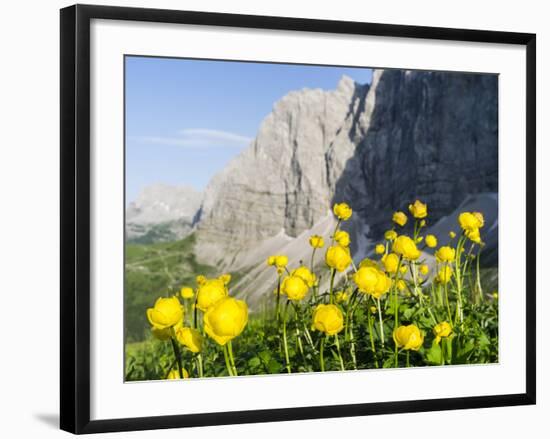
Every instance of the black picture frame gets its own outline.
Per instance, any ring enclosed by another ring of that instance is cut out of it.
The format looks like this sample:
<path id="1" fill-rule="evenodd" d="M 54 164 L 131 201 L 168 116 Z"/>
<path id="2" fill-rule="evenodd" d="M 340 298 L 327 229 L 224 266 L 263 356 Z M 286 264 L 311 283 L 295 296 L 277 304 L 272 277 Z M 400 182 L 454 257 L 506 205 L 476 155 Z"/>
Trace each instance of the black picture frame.
<path id="1" fill-rule="evenodd" d="M 276 421 L 459 409 L 536 404 L 536 299 L 535 295 L 536 237 L 535 211 L 536 109 L 536 34 L 352 22 L 167 10 L 103 6 L 73 5 L 60 11 L 61 149 L 60 154 L 61 176 L 61 262 L 60 312 L 61 316 L 60 425 L 62 429 L 76 434 Z M 91 19 L 121 20 L 299 31 L 456 41 L 512 44 L 526 47 L 526 156 L 527 162 L 526 227 L 526 365 L 526 393 L 438 399 L 245 411 L 235 412 L 188 414 L 120 419 L 90 420 L 90 132 L 90 23 Z"/>

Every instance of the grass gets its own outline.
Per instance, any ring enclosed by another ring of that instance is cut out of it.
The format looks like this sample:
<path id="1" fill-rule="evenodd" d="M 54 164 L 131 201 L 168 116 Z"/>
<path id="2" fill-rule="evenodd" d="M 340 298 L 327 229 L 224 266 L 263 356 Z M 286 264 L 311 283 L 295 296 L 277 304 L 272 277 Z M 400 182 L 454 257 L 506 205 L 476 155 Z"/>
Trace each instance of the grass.
<path id="1" fill-rule="evenodd" d="M 190 235 L 184 239 L 175 242 L 148 244 L 126 244 L 125 280 L 125 339 L 127 343 L 139 342 L 147 339 L 150 329 L 144 310 L 152 306 L 159 296 L 168 296 L 177 293 L 182 286 L 187 284 L 194 285 L 196 275 L 200 273 L 207 276 L 215 272 L 212 267 L 198 263 L 194 255 L 193 249 L 195 241 L 194 235 Z"/>

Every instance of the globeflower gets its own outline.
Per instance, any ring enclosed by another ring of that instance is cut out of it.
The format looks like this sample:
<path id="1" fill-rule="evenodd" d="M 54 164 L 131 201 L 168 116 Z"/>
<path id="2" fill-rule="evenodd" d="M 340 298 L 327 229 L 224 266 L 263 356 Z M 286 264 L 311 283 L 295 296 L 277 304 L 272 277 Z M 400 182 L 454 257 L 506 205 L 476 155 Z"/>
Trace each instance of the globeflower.
<path id="1" fill-rule="evenodd" d="M 309 243 L 311 247 L 316 248 L 322 248 L 324 245 L 324 241 L 322 236 L 318 235 L 312 235 L 309 239 Z"/>
<path id="2" fill-rule="evenodd" d="M 392 251 L 405 258 L 411 260 L 417 260 L 420 256 L 420 252 L 417 247 L 415 242 L 409 237 L 405 235 L 401 235 L 393 242 Z"/>
<path id="3" fill-rule="evenodd" d="M 181 372 L 177 369 L 171 369 L 167 377 L 167 379 L 172 380 L 179 379 L 181 378 L 180 373 Z M 184 368 L 182 368 L 181 371 L 183 374 L 183 378 L 185 379 L 189 378 L 189 374 L 188 371 Z"/>
<path id="4" fill-rule="evenodd" d="M 273 255 L 268 257 L 267 261 L 267 265 L 276 267 L 279 274 L 283 272 L 288 263 L 288 257 L 285 255 Z"/>
<path id="5" fill-rule="evenodd" d="M 306 284 L 309 288 L 315 286 L 317 282 L 316 275 L 310 271 L 307 267 L 302 265 L 298 268 L 294 270 L 291 272 L 291 276 L 296 276 L 301 278 Z"/>
<path id="6" fill-rule="evenodd" d="M 393 331 L 393 339 L 397 346 L 406 350 L 411 350 L 418 351 L 421 346 L 422 346 L 424 338 L 423 334 L 417 326 L 413 324 L 406 326 L 400 326 Z"/>
<path id="7" fill-rule="evenodd" d="M 460 227 L 465 231 L 471 231 L 478 228 L 483 227 L 484 223 L 484 219 L 482 214 L 478 212 L 473 213 L 471 212 L 464 212 L 459 215 L 458 220 Z"/>
<path id="8" fill-rule="evenodd" d="M 449 237 L 452 239 L 454 239 L 456 237 L 456 233 L 454 231 L 450 231 L 449 233 Z"/>
<path id="9" fill-rule="evenodd" d="M 445 284 L 449 282 L 453 274 L 452 268 L 446 265 L 440 269 L 437 275 L 437 281 L 443 284 Z"/>
<path id="10" fill-rule="evenodd" d="M 473 242 L 479 244 L 481 243 L 481 239 L 479 229 L 472 229 L 474 230 L 469 230 L 465 231 L 465 235 Z"/>
<path id="11" fill-rule="evenodd" d="M 207 279 L 204 283 L 199 286 L 197 293 L 197 297 L 196 304 L 197 308 L 204 312 L 205 312 L 213 305 L 228 295 L 228 291 L 222 279 L 216 278 L 218 279 Z"/>
<path id="12" fill-rule="evenodd" d="M 401 212 L 402 211 L 398 211 L 393 214 L 392 221 L 402 227 L 406 224 L 408 219 L 405 213 Z"/>
<path id="13" fill-rule="evenodd" d="M 247 304 L 243 301 L 235 299 L 231 297 L 225 297 L 210 307 L 204 315 L 204 328 L 206 333 L 215 341 L 220 345 L 223 346 L 228 342 L 242 333 L 247 323 L 248 317 L 248 309 Z"/>
<path id="14" fill-rule="evenodd" d="M 154 329 L 162 330 L 173 326 L 180 322 L 183 318 L 183 308 L 176 296 L 168 298 L 158 298 L 153 307 L 148 309 L 146 313 L 149 321 Z"/>
<path id="15" fill-rule="evenodd" d="M 291 275 L 284 279 L 281 285 L 281 292 L 287 296 L 289 300 L 296 301 L 302 300 L 306 295 L 308 291 L 308 286 L 303 278 L 295 275 Z"/>
<path id="16" fill-rule="evenodd" d="M 336 245 L 328 248 L 325 257 L 325 261 L 327 265 L 331 268 L 336 270 L 340 272 L 344 271 L 351 263 L 352 261 L 349 248 L 340 246 L 341 245 Z"/>
<path id="17" fill-rule="evenodd" d="M 434 235 L 430 234 L 431 235 L 427 235 L 425 241 L 427 247 L 431 248 L 435 248 L 437 245 L 437 239 Z"/>
<path id="18" fill-rule="evenodd" d="M 350 243 L 350 237 L 349 235 L 346 231 L 340 230 L 334 234 L 334 240 L 340 245 L 344 247 L 348 247 Z"/>
<path id="19" fill-rule="evenodd" d="M 224 285 L 228 285 L 230 283 L 231 279 L 231 274 L 225 273 L 227 274 L 222 274 L 218 279 L 222 281 Z"/>
<path id="20" fill-rule="evenodd" d="M 313 328 L 322 332 L 328 335 L 335 335 L 341 331 L 344 327 L 344 320 L 342 312 L 339 307 L 333 304 L 319 304 L 315 309 L 313 315 Z"/>
<path id="21" fill-rule="evenodd" d="M 181 294 L 182 298 L 187 299 L 193 298 L 194 294 L 193 288 L 185 286 L 183 287 L 182 287 L 180 291 L 180 296 Z"/>
<path id="22" fill-rule="evenodd" d="M 161 341 L 166 341 L 170 339 L 172 335 L 172 328 L 176 331 L 178 330 L 177 329 L 183 325 L 183 320 L 178 321 L 173 327 L 169 327 L 162 329 L 158 329 L 154 327 L 151 328 L 152 335 L 156 338 Z"/>
<path id="23" fill-rule="evenodd" d="M 377 244 L 375 248 L 375 253 L 377 254 L 381 254 L 385 253 L 385 246 L 382 244 Z"/>
<path id="24" fill-rule="evenodd" d="M 406 288 L 406 283 L 403 279 L 399 279 L 396 284 L 397 289 L 400 291 L 404 291 Z"/>
<path id="25" fill-rule="evenodd" d="M 427 205 L 418 200 L 417 199 L 414 203 L 409 205 L 409 210 L 412 215 L 417 219 L 421 219 L 425 218 L 428 214 Z"/>
<path id="26" fill-rule="evenodd" d="M 338 203 L 340 204 L 335 204 L 333 208 L 333 211 L 336 217 L 341 220 L 344 221 L 348 220 L 352 215 L 352 210 L 350 206 L 346 203 Z"/>
<path id="27" fill-rule="evenodd" d="M 392 241 L 396 239 L 397 237 L 397 232 L 396 232 L 393 230 L 389 230 L 384 233 L 385 240 Z"/>
<path id="28" fill-rule="evenodd" d="M 378 268 L 379 264 L 375 260 L 368 258 L 366 258 L 362 260 L 359 265 L 360 268 L 365 267 L 373 267 Z"/>
<path id="29" fill-rule="evenodd" d="M 428 265 L 424 264 L 422 264 L 419 268 L 419 272 L 423 275 L 425 276 L 429 273 L 429 269 Z"/>
<path id="30" fill-rule="evenodd" d="M 455 249 L 449 246 L 442 246 L 435 252 L 435 256 L 438 262 L 452 262 L 455 258 Z"/>
<path id="31" fill-rule="evenodd" d="M 438 343 L 440 342 L 441 338 L 450 336 L 452 332 L 452 327 L 448 322 L 444 321 L 435 325 L 433 329 L 433 332 L 436 337 L 435 338 L 435 342 Z"/>
<path id="32" fill-rule="evenodd" d="M 399 265 L 399 257 L 397 254 L 393 253 L 389 253 L 382 258 L 382 262 L 387 273 L 396 273 Z"/>
<path id="33" fill-rule="evenodd" d="M 388 292 L 391 287 L 391 279 L 382 271 L 374 267 L 362 267 L 353 275 L 353 279 L 359 290 L 364 293 L 369 294 L 378 299 L 384 294 Z"/>
<path id="34" fill-rule="evenodd" d="M 193 328 L 185 327 L 181 327 L 175 331 L 176 339 L 189 350 L 194 353 L 198 353 L 202 350 L 203 338 L 200 332 Z"/>

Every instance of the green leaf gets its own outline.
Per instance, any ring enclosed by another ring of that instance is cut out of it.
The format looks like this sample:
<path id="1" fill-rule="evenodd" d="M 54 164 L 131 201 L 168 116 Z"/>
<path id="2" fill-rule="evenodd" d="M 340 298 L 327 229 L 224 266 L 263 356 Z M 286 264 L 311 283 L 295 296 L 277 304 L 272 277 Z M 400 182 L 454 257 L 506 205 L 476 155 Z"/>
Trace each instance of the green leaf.
<path id="1" fill-rule="evenodd" d="M 440 365 L 442 361 L 442 353 L 441 346 L 435 342 L 435 339 L 432 343 L 432 344 L 431 348 L 426 350 L 426 360 L 431 364 Z"/>

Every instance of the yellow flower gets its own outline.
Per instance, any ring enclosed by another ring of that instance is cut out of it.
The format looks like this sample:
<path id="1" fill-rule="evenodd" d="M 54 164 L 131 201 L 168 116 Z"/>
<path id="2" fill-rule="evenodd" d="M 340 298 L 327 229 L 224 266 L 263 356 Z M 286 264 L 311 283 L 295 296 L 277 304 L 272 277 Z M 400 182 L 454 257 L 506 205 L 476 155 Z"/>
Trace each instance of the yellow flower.
<path id="1" fill-rule="evenodd" d="M 412 350 L 417 351 L 422 346 L 424 338 L 423 334 L 417 326 L 413 324 L 406 326 L 401 326 L 397 328 L 393 331 L 393 337 L 394 341 L 398 347 L 402 347 L 406 350 Z"/>
<path id="2" fill-rule="evenodd" d="M 153 308 L 149 308 L 146 313 L 149 321 L 153 328 L 161 330 L 175 325 L 183 319 L 183 308 L 176 296 L 168 298 L 158 298 Z"/>
<path id="3" fill-rule="evenodd" d="M 433 332 L 436 337 L 435 338 L 435 342 L 438 343 L 440 342 L 441 338 L 450 336 L 452 332 L 452 328 L 450 324 L 448 322 L 444 321 L 435 325 L 433 329 Z"/>
<path id="4" fill-rule="evenodd" d="M 309 238 L 309 242 L 312 248 L 322 248 L 324 245 L 324 241 L 322 236 L 317 235 L 313 235 Z"/>
<path id="5" fill-rule="evenodd" d="M 435 256 L 438 262 L 452 262 L 455 258 L 455 249 L 449 246 L 442 246 L 435 252 Z"/>
<path id="6" fill-rule="evenodd" d="M 401 235 L 393 242 L 392 251 L 403 257 L 407 259 L 414 260 L 418 259 L 420 256 L 420 252 L 417 247 L 415 242 L 409 237 L 405 235 Z"/>
<path id="7" fill-rule="evenodd" d="M 479 224 L 479 228 L 482 228 L 484 225 L 484 217 L 482 213 L 480 212 L 472 212 L 473 215 L 477 218 L 480 225 Z"/>
<path id="8" fill-rule="evenodd" d="M 424 264 L 422 264 L 419 268 L 420 273 L 425 276 L 429 273 L 429 269 L 428 265 Z"/>
<path id="9" fill-rule="evenodd" d="M 267 261 L 267 265 L 276 267 L 279 269 L 283 269 L 287 266 L 288 262 L 288 257 L 284 255 L 273 255 L 268 257 Z"/>
<path id="10" fill-rule="evenodd" d="M 197 294 L 197 308 L 204 312 L 205 312 L 213 305 L 228 295 L 227 289 L 223 281 L 219 279 L 209 279 L 199 286 Z"/>
<path id="11" fill-rule="evenodd" d="M 481 213 L 464 212 L 459 215 L 458 220 L 460 227 L 465 231 L 471 231 L 479 228 L 484 225 L 484 221 L 483 216 Z"/>
<path id="12" fill-rule="evenodd" d="M 375 248 L 375 253 L 377 254 L 381 254 L 385 253 L 385 246 L 382 244 L 377 244 Z"/>
<path id="13" fill-rule="evenodd" d="M 473 242 L 479 244 L 481 243 L 481 239 L 479 229 L 474 229 L 472 230 L 467 230 L 465 231 L 465 235 Z"/>
<path id="14" fill-rule="evenodd" d="M 423 236 L 419 236 L 417 237 L 415 242 L 417 243 L 421 243 L 423 240 L 424 239 Z"/>
<path id="15" fill-rule="evenodd" d="M 394 213 L 392 219 L 395 223 L 402 227 L 406 224 L 408 219 L 405 213 L 401 212 L 402 211 L 398 211 Z"/>
<path id="16" fill-rule="evenodd" d="M 342 312 L 336 305 L 330 304 L 326 305 L 324 304 L 320 304 L 314 309 L 313 320 L 313 328 L 322 332 L 328 335 L 334 335 L 340 332 L 344 327 L 344 320 Z"/>
<path id="17" fill-rule="evenodd" d="M 180 371 L 176 368 L 177 369 L 172 369 L 169 373 L 167 377 L 167 379 L 171 380 L 180 379 Z M 188 371 L 184 368 L 182 368 L 181 372 L 183 372 L 183 378 L 185 379 L 189 378 L 189 376 Z"/>
<path id="18" fill-rule="evenodd" d="M 315 283 L 317 282 L 316 275 L 309 270 L 306 266 L 300 266 L 300 267 L 296 269 L 291 272 L 291 276 L 295 276 L 299 277 L 306 283 L 308 287 L 312 287 L 317 284 Z"/>
<path id="19" fill-rule="evenodd" d="M 287 266 L 288 262 L 288 257 L 285 255 L 279 255 L 275 257 L 275 265 L 279 268 L 283 268 Z"/>
<path id="20" fill-rule="evenodd" d="M 225 297 L 210 307 L 204 316 L 204 328 L 206 333 L 215 341 L 220 345 L 223 346 L 229 341 L 241 334 L 247 324 L 248 316 L 248 309 L 247 304 L 243 301 L 235 299 L 231 297 Z"/>
<path id="21" fill-rule="evenodd" d="M 182 287 L 180 291 L 182 298 L 187 299 L 193 298 L 194 294 L 194 292 L 192 288 L 188 287 Z"/>
<path id="22" fill-rule="evenodd" d="M 384 236 L 386 240 L 391 241 L 395 240 L 397 237 L 397 232 L 396 232 L 393 230 L 389 230 L 385 232 Z"/>
<path id="23" fill-rule="evenodd" d="M 454 239 L 456 237 L 456 233 L 454 231 L 450 231 L 449 233 L 449 237 L 452 239 Z"/>
<path id="24" fill-rule="evenodd" d="M 405 274 L 407 271 L 407 267 L 406 265 L 402 265 L 400 268 L 400 270 L 399 270 L 401 274 Z"/>
<path id="25" fill-rule="evenodd" d="M 223 283 L 224 285 L 228 285 L 230 283 L 231 279 L 231 274 L 225 273 L 227 274 L 222 274 L 219 278 Z"/>
<path id="26" fill-rule="evenodd" d="M 420 227 L 425 227 L 426 225 L 426 220 L 424 219 L 420 221 Z"/>
<path id="27" fill-rule="evenodd" d="M 382 262 L 386 271 L 389 273 L 396 273 L 399 265 L 399 257 L 397 254 L 393 253 L 389 253 L 382 258 Z"/>
<path id="28" fill-rule="evenodd" d="M 433 235 L 431 234 L 426 236 L 425 242 L 428 248 L 435 248 L 437 245 L 437 238 Z"/>
<path id="29" fill-rule="evenodd" d="M 325 257 L 325 261 L 327 265 L 331 268 L 335 269 L 340 272 L 344 271 L 352 262 L 349 248 L 340 246 L 341 245 L 336 245 L 328 248 Z"/>
<path id="30" fill-rule="evenodd" d="M 350 206 L 346 203 L 340 203 L 334 205 L 333 210 L 335 216 L 341 220 L 345 221 L 349 219 L 352 215 L 352 210 Z"/>
<path id="31" fill-rule="evenodd" d="M 198 275 L 196 278 L 196 282 L 199 286 L 205 283 L 207 279 L 206 278 L 206 277 L 202 275 Z"/>
<path id="32" fill-rule="evenodd" d="M 403 279 L 399 279 L 396 284 L 397 289 L 400 291 L 402 291 L 406 289 L 406 283 Z"/>
<path id="33" fill-rule="evenodd" d="M 375 306 L 370 306 L 369 310 L 370 310 L 371 313 L 375 314 L 377 311 L 377 307 Z"/>
<path id="34" fill-rule="evenodd" d="M 284 279 L 281 285 L 281 293 L 286 294 L 289 300 L 298 301 L 304 298 L 308 291 L 308 286 L 302 277 L 291 275 Z"/>
<path id="35" fill-rule="evenodd" d="M 365 267 L 378 267 L 378 263 L 374 260 L 367 258 L 366 258 L 362 260 L 359 265 L 360 268 Z"/>
<path id="36" fill-rule="evenodd" d="M 197 353 L 202 350 L 203 338 L 199 331 L 193 328 L 185 327 L 181 327 L 175 331 L 176 339 L 183 345 L 193 353 Z"/>
<path id="37" fill-rule="evenodd" d="M 336 232 L 334 236 L 334 240 L 340 245 L 344 247 L 345 247 L 349 246 L 350 242 L 350 238 L 349 234 L 345 231 L 340 230 Z"/>
<path id="38" fill-rule="evenodd" d="M 344 291 L 338 291 L 335 295 L 336 302 L 339 303 L 346 302 L 348 299 L 349 298 L 347 293 Z"/>
<path id="39" fill-rule="evenodd" d="M 376 298 L 380 298 L 383 294 L 387 293 L 391 286 L 391 279 L 382 271 L 374 267 L 362 267 L 353 275 L 353 279 L 359 290 L 364 293 L 369 294 Z"/>
<path id="40" fill-rule="evenodd" d="M 443 284 L 445 284 L 449 282 L 453 274 L 451 267 L 447 266 L 443 266 L 439 271 L 437 275 L 437 281 Z"/>
<path id="41" fill-rule="evenodd" d="M 428 212 L 427 205 L 418 200 L 417 199 L 414 203 L 409 205 L 409 210 L 410 212 L 415 218 L 420 219 L 425 218 L 428 214 Z"/>

